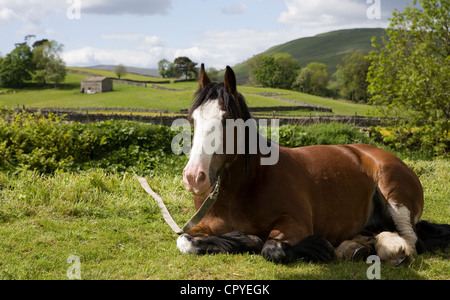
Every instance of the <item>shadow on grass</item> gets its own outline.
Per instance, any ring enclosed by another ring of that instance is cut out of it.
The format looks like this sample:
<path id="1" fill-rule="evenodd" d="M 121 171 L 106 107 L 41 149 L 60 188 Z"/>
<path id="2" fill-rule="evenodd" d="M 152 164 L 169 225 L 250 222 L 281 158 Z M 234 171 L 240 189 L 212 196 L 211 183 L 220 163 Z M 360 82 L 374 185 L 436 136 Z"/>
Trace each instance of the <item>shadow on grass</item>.
<path id="1" fill-rule="evenodd" d="M 410 263 L 405 263 L 397 267 L 382 263 L 379 266 L 380 280 L 448 280 L 450 276 L 448 271 L 450 254 L 450 246 L 446 249 L 433 252 L 428 252 L 414 257 L 414 261 Z M 301 262 L 285 266 L 292 269 L 298 268 L 300 272 L 294 273 L 290 272 L 278 275 L 276 279 L 285 280 L 370 280 L 368 275 L 373 274 L 374 269 L 373 264 L 362 262 L 351 262 L 336 260 L 329 264 L 316 264 Z"/>

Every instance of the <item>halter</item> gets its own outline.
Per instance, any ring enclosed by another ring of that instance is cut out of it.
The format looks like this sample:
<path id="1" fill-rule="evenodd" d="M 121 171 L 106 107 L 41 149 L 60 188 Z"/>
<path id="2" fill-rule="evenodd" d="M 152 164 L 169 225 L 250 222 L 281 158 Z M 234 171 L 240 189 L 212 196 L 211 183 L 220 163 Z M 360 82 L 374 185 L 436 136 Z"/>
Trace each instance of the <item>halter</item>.
<path id="1" fill-rule="evenodd" d="M 173 219 L 160 196 L 155 193 L 151 188 L 145 178 L 137 176 L 135 172 L 134 174 L 145 191 L 153 197 L 156 201 L 163 216 L 165 220 L 175 233 L 180 235 L 188 231 L 197 225 L 209 211 L 214 204 L 218 198 L 221 180 L 221 176 L 218 176 L 217 181 L 213 190 L 205 200 L 198 211 L 194 215 L 180 230 L 180 228 Z"/>

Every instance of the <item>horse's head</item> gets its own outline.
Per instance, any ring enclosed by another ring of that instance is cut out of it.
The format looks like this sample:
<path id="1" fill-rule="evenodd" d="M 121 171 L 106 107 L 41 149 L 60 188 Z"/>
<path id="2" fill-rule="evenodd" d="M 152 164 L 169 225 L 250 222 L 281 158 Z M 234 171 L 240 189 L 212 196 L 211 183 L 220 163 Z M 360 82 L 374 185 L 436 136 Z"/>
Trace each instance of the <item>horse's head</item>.
<path id="1" fill-rule="evenodd" d="M 199 84 L 199 88 L 195 95 L 195 102 L 189 112 L 189 118 L 194 124 L 194 137 L 189 161 L 183 172 L 183 179 L 186 187 L 189 191 L 198 196 L 205 196 L 210 193 L 222 170 L 229 164 L 233 162 L 236 156 L 237 151 L 227 151 L 227 149 L 235 149 L 236 145 L 226 145 L 226 120 L 236 120 L 241 119 L 245 121 L 251 118 L 249 111 L 241 94 L 237 92 L 236 78 L 232 69 L 227 67 L 223 83 L 216 83 L 211 81 L 205 71 L 204 65 L 202 63 Z M 235 140 L 229 142 L 235 142 Z"/>

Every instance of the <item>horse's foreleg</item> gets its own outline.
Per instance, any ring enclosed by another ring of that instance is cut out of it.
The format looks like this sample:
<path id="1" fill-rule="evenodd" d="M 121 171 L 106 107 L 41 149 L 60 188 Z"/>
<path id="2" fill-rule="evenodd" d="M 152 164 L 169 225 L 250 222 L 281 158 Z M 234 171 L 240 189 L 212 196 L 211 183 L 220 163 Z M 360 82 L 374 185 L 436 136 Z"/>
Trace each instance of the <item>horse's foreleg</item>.
<path id="1" fill-rule="evenodd" d="M 343 242 L 335 249 L 335 253 L 338 258 L 348 260 L 352 260 L 357 261 L 355 260 L 366 259 L 370 255 L 375 253 L 374 249 L 375 239 L 373 236 L 369 236 L 357 235 L 352 240 L 348 240 Z"/>
<path id="2" fill-rule="evenodd" d="M 195 254 L 200 255 L 207 254 L 228 253 L 232 254 L 247 253 L 260 253 L 263 246 L 262 240 L 258 237 L 241 232 L 233 232 L 216 236 L 192 236 L 187 233 L 181 235 L 177 241 L 177 246 L 182 253 L 189 254 Z"/>
<path id="3" fill-rule="evenodd" d="M 277 223 L 276 229 L 272 230 L 266 243 L 265 243 L 261 253 L 265 259 L 277 263 L 287 264 L 301 259 L 316 262 L 331 262 L 334 257 L 334 247 L 326 240 L 317 235 L 313 235 L 307 230 L 308 226 L 294 226 L 295 222 L 289 222 L 290 218 L 285 218 Z"/>
<path id="4" fill-rule="evenodd" d="M 288 242 L 282 241 L 277 241 L 273 239 L 269 239 L 265 244 L 262 251 L 262 254 L 265 259 L 273 262 L 286 264 L 294 262 L 298 260 L 303 260 L 307 261 L 328 263 L 332 261 L 334 257 L 334 248 L 329 242 L 318 235 L 311 235 L 293 246 L 291 246 Z"/>

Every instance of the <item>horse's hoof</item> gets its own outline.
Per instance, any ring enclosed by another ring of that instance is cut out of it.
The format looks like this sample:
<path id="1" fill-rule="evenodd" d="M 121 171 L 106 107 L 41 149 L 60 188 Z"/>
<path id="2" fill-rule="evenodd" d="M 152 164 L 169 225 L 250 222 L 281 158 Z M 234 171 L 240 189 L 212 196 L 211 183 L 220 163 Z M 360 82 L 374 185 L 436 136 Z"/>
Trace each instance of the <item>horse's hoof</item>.
<path id="1" fill-rule="evenodd" d="M 358 261 L 365 260 L 369 255 L 369 250 L 366 246 L 362 246 L 358 248 L 354 251 L 354 252 L 351 258 L 352 261 Z"/>

